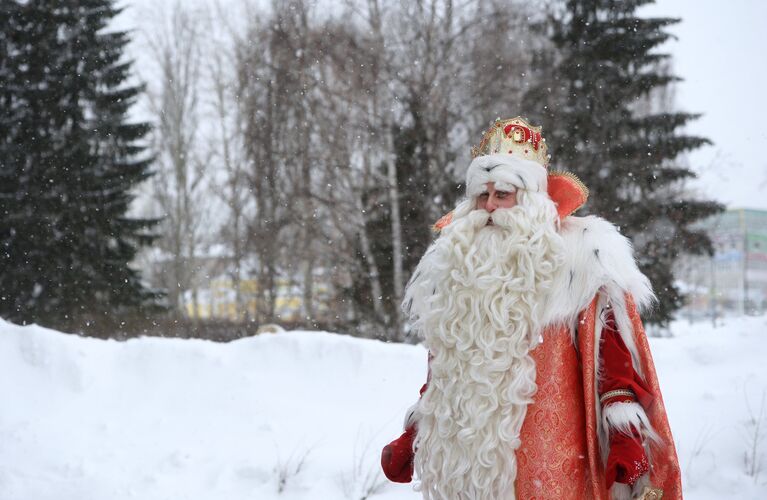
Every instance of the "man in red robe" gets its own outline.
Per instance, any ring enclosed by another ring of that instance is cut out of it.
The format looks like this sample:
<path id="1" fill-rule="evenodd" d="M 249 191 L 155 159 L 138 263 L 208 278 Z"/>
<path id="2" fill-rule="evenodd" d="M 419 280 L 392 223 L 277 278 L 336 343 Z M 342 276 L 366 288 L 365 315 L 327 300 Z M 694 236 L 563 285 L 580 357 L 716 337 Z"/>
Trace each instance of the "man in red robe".
<path id="1" fill-rule="evenodd" d="M 426 500 L 587 499 L 681 498 L 679 468 L 649 349 L 638 312 L 654 300 L 649 281 L 637 268 L 630 244 L 611 223 L 597 217 L 575 217 L 570 215 L 586 201 L 589 192 L 572 174 L 548 173 L 548 155 L 540 130 L 519 117 L 496 122 L 485 134 L 467 171 L 467 198 L 437 224 L 442 233 L 424 255 L 408 285 L 404 303 L 414 329 L 429 350 L 429 375 L 419 400 L 407 415 L 404 434 L 383 449 L 381 466 L 391 481 L 410 482 L 416 472 L 418 488 Z"/>

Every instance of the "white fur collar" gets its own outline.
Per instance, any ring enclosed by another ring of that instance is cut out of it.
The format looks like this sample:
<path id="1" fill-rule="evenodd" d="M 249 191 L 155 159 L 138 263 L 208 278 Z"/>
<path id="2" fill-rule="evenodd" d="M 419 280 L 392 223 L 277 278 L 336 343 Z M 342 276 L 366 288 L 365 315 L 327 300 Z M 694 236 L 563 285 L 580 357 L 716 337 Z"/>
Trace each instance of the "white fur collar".
<path id="1" fill-rule="evenodd" d="M 572 327 L 579 312 L 583 311 L 598 293 L 603 293 L 611 304 L 618 309 L 625 308 L 624 294 L 630 293 L 639 308 L 644 309 L 650 306 L 655 299 L 649 280 L 638 268 L 634 259 L 632 246 L 628 239 L 622 235 L 614 225 L 597 216 L 577 217 L 571 216 L 562 220 L 560 233 L 564 240 L 566 251 L 565 261 L 555 277 L 543 311 L 543 325 L 562 323 Z"/>

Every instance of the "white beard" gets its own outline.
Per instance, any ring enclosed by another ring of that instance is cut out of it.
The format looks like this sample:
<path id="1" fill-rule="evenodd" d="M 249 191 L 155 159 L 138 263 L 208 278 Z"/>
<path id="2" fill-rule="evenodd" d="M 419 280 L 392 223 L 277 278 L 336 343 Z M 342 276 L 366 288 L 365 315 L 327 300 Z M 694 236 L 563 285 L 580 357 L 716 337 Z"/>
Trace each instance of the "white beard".
<path id="1" fill-rule="evenodd" d="M 457 208 L 452 222 L 422 258 L 406 290 L 405 303 L 414 327 L 423 337 L 431 356 L 429 386 L 417 406 L 414 417 L 417 421 L 415 468 L 420 479 L 419 488 L 427 500 L 489 500 L 513 498 L 517 467 L 515 451 L 520 445 L 519 436 L 528 405 L 536 391 L 535 364 L 528 352 L 539 343 L 542 330 L 540 309 L 555 272 L 561 264 L 564 247 L 555 227 L 556 209 L 545 195 L 520 191 L 520 206 L 492 213 L 493 226 L 486 226 L 489 214 L 483 210 L 472 210 L 468 201 Z"/>

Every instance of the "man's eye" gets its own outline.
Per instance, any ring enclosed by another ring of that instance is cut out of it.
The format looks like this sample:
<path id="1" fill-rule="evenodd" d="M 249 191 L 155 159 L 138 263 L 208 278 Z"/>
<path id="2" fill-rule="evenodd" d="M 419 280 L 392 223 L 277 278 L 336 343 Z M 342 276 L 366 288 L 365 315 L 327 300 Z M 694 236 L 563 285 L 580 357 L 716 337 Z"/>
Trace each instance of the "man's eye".
<path id="1" fill-rule="evenodd" d="M 481 194 L 480 193 L 479 198 L 487 199 L 489 197 L 489 193 L 486 192 Z"/>
<path id="2" fill-rule="evenodd" d="M 507 197 L 511 195 L 511 193 L 510 192 L 502 191 L 496 191 L 496 197 L 500 199 L 502 199 Z"/>

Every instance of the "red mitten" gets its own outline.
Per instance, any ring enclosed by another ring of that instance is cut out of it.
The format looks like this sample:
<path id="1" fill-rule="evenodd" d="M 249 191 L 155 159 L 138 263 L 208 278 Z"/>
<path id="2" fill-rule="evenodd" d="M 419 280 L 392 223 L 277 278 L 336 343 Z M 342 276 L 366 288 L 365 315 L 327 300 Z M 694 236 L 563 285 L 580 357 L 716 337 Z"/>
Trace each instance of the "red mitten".
<path id="1" fill-rule="evenodd" d="M 384 447 L 382 452 L 381 463 L 384 473 L 388 479 L 394 482 L 405 483 L 409 483 L 412 479 L 414 466 L 413 465 L 414 454 L 413 447 L 413 443 L 415 436 L 415 426 L 409 426 L 400 437 Z"/>
<path id="2" fill-rule="evenodd" d="M 616 482 L 632 485 L 643 475 L 649 471 L 649 464 L 643 447 L 640 442 L 638 434 L 633 437 L 617 431 L 612 431 L 610 438 L 610 449 L 607 462 L 606 473 L 606 481 L 608 489 Z"/>

